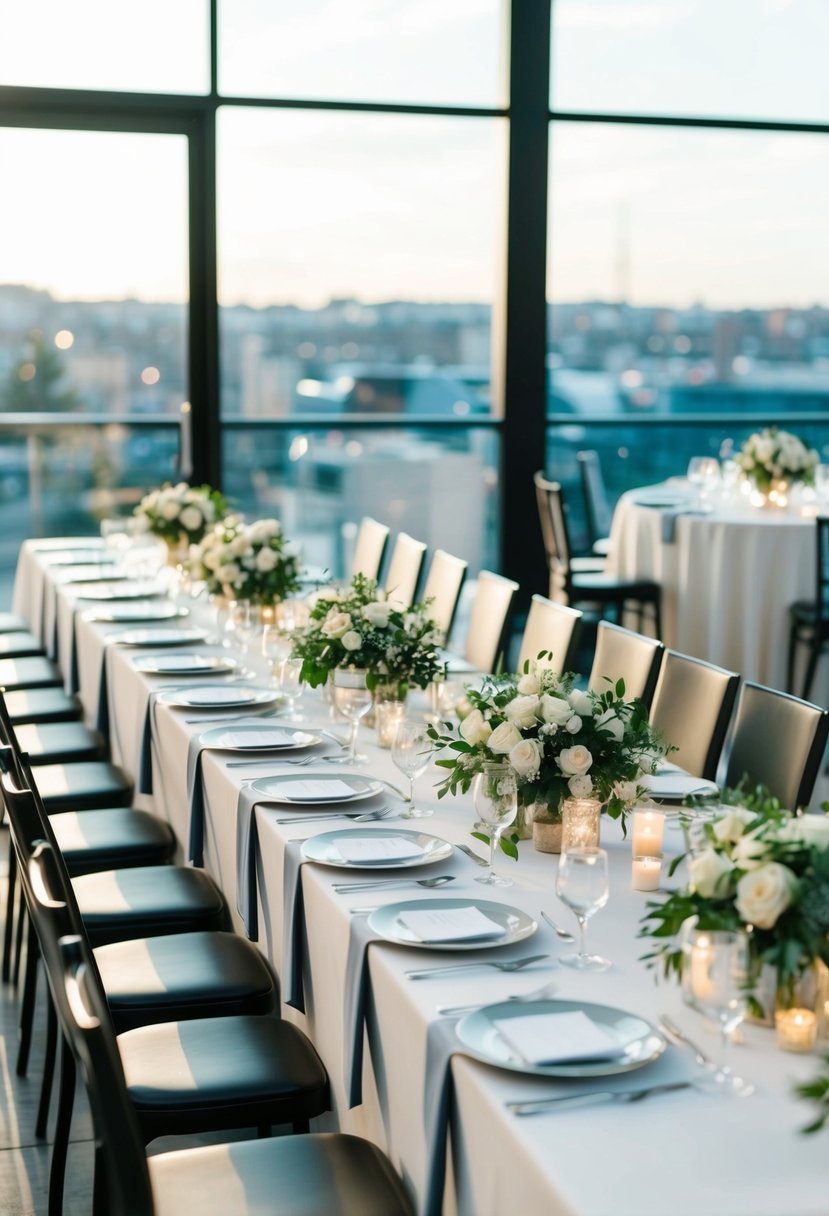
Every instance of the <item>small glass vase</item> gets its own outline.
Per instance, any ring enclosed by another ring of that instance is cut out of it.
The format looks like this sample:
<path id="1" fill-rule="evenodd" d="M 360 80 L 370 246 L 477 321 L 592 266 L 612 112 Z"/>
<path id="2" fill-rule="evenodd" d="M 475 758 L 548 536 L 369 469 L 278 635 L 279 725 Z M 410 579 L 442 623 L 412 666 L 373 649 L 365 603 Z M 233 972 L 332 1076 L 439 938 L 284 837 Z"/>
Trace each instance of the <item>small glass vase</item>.
<path id="1" fill-rule="evenodd" d="M 402 704 L 406 703 L 408 691 L 406 684 L 401 681 L 390 680 L 378 683 L 373 691 L 373 702 L 363 721 L 367 727 L 373 728 L 377 726 L 376 706 L 384 702 L 397 702 Z"/>
<path id="2" fill-rule="evenodd" d="M 512 830 L 522 840 L 533 839 L 533 833 L 534 821 L 536 810 L 539 804 L 536 803 L 524 804 L 519 803 L 516 818 Z M 541 804 L 542 808 L 546 811 L 546 806 Z"/>
<path id="3" fill-rule="evenodd" d="M 599 846 L 600 830 L 601 802 L 595 798 L 571 798 L 564 798 L 561 806 L 562 830 L 561 852 L 566 851 L 570 848 L 594 848 Z"/>

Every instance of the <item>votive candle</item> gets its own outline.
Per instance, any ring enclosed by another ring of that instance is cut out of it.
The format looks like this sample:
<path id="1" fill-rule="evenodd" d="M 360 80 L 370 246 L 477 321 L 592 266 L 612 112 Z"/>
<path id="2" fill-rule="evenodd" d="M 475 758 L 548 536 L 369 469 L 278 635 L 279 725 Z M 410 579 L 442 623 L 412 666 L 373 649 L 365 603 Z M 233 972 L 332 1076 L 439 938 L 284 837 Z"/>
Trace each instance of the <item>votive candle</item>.
<path id="1" fill-rule="evenodd" d="M 632 885 L 634 890 L 649 892 L 658 890 L 661 882 L 662 858 L 661 854 L 640 856 L 634 855 L 632 861 Z"/>
<path id="2" fill-rule="evenodd" d="M 814 1049 L 817 1037 L 817 1017 L 813 1011 L 803 1008 L 794 1008 L 785 1010 L 778 1010 L 775 1015 L 776 1034 L 778 1046 L 784 1050 L 797 1053 L 809 1052 Z"/>
<path id="3" fill-rule="evenodd" d="M 634 857 L 655 856 L 661 856 L 663 846 L 664 824 L 665 818 L 663 812 L 651 810 L 635 810 L 633 814 L 633 835 L 632 848 Z"/>
<path id="4" fill-rule="evenodd" d="M 701 933 L 692 944 L 690 952 L 690 988 L 692 999 L 704 1003 L 711 999 L 714 991 L 714 984 L 710 975 L 710 966 L 712 961 L 713 949 L 710 938 Z"/>
<path id="5" fill-rule="evenodd" d="M 406 713 L 406 703 L 397 701 L 381 701 L 375 707 L 375 716 L 377 731 L 377 741 L 379 746 L 383 748 L 391 748 L 394 740 L 399 723 L 404 720 Z"/>

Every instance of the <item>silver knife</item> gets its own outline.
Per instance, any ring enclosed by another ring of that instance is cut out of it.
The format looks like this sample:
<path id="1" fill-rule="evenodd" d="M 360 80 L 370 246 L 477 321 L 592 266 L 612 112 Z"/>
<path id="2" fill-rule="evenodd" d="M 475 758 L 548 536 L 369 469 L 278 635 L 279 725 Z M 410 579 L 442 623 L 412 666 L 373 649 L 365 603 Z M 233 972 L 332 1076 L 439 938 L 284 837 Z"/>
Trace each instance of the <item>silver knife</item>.
<path id="1" fill-rule="evenodd" d="M 634 1103 L 655 1095 L 691 1088 L 691 1081 L 680 1081 L 633 1090 L 619 1091 L 598 1091 L 520 1102 L 506 1102 L 506 1107 L 514 1114 L 523 1116 L 604 1102 L 613 1102 Z"/>

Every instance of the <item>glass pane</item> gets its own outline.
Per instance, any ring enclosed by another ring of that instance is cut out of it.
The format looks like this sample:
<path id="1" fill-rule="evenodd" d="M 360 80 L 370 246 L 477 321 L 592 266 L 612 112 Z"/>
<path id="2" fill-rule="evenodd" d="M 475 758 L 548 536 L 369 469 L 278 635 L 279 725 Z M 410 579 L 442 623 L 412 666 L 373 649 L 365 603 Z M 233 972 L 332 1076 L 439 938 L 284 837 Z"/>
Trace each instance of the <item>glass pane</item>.
<path id="1" fill-rule="evenodd" d="M 144 0 L 139 4 L 114 3 L 110 0 L 28 0 L 24 3 L 3 3 L 0 19 L 0 81 L 1 85 L 175 93 L 206 93 L 209 89 L 209 0 Z"/>
<path id="2" fill-rule="evenodd" d="M 503 180 L 503 125 L 499 120 L 238 110 L 219 113 L 219 251 L 224 415 L 270 416 L 295 412 L 433 414 L 463 417 L 489 410 L 491 312 L 502 226 L 499 211 Z"/>
<path id="3" fill-rule="evenodd" d="M 492 569 L 496 560 L 500 438 L 493 429 L 461 426 L 449 429 L 341 430 L 303 426 L 276 429 L 235 422 L 224 425 L 225 492 L 251 517 L 275 515 L 281 519 L 286 534 L 301 544 L 306 562 L 341 578 L 348 569 L 356 526 L 366 514 L 390 525 L 393 534 L 403 529 L 433 549 L 441 547 L 468 560 L 470 577 L 483 567 Z"/>
<path id="4" fill-rule="evenodd" d="M 219 88 L 224 95 L 241 96 L 318 97 L 327 99 L 429 104 L 494 106 L 501 104 L 502 0 L 452 0 L 451 5 L 433 0 L 361 0 L 357 4 L 331 0 L 219 0 Z"/>
<path id="5" fill-rule="evenodd" d="M 829 43 L 829 7 L 824 0 L 553 0 L 551 100 L 555 109 L 591 112 L 617 112 L 824 121 L 829 117 L 829 91 L 826 87 L 826 48 Z"/>

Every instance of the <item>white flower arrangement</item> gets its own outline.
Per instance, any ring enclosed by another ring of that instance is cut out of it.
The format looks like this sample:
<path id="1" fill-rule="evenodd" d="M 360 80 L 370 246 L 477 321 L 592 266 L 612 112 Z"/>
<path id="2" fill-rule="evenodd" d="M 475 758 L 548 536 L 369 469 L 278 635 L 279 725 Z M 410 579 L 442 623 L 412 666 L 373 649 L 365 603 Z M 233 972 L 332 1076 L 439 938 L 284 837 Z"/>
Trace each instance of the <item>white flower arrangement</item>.
<path id="1" fill-rule="evenodd" d="M 174 485 L 168 483 L 151 491 L 143 497 L 132 513 L 138 522 L 138 527 L 159 537 L 171 546 L 197 544 L 202 540 L 206 532 L 225 516 L 227 507 L 224 496 L 206 484 L 195 488 L 184 481 Z"/>
<path id="2" fill-rule="evenodd" d="M 801 482 L 812 484 L 814 480 L 814 471 L 820 459 L 817 451 L 807 446 L 804 441 L 794 434 L 771 426 L 748 437 L 735 459 L 747 478 L 753 482 L 759 491 L 766 493 L 770 490 L 774 481 Z"/>
<path id="3" fill-rule="evenodd" d="M 300 550 L 298 545 L 285 539 L 277 519 L 262 519 L 246 525 L 241 516 L 229 516 L 217 526 L 208 532 L 192 554 L 189 564 L 190 571 L 194 578 L 206 582 L 209 593 L 223 595 L 227 598 L 265 604 L 276 603 L 295 593 L 300 586 L 299 571 Z"/>

